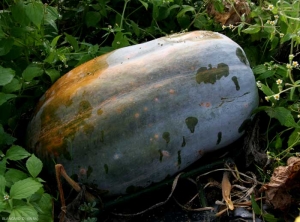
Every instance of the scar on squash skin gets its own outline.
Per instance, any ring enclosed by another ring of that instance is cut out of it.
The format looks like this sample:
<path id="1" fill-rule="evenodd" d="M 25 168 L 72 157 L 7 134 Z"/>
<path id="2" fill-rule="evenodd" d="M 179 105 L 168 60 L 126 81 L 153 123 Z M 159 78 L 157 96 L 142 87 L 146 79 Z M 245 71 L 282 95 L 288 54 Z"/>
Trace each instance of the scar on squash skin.
<path id="1" fill-rule="evenodd" d="M 181 150 L 180 149 L 177 153 L 178 157 L 177 159 L 178 159 L 177 165 L 179 169 L 180 168 L 181 162 Z"/>
<path id="2" fill-rule="evenodd" d="M 183 135 L 183 140 L 181 146 L 181 147 L 185 147 L 186 143 L 185 138 Z"/>
<path id="3" fill-rule="evenodd" d="M 220 63 L 216 66 L 218 67 L 212 67 L 212 65 L 210 63 L 208 68 L 206 67 L 201 67 L 197 70 L 196 77 L 196 82 L 199 84 L 203 82 L 204 83 L 209 83 L 213 84 L 218 80 L 219 80 L 223 77 L 227 77 L 229 74 L 229 67 L 227 64 L 223 63 Z"/>
<path id="4" fill-rule="evenodd" d="M 192 133 L 194 133 L 195 129 L 196 124 L 197 126 L 198 120 L 196 117 L 187 117 L 185 120 L 185 122 L 188 128 L 191 132 Z"/>
<path id="5" fill-rule="evenodd" d="M 234 77 L 233 75 L 232 80 L 234 83 L 237 91 L 241 89 L 240 88 L 237 77 L 235 75 Z"/>
<path id="6" fill-rule="evenodd" d="M 166 141 L 167 145 L 170 141 L 170 133 L 168 132 L 164 132 L 162 135 L 162 138 Z"/>
<path id="7" fill-rule="evenodd" d="M 246 65 L 248 65 L 248 62 L 246 57 L 243 52 L 240 48 L 237 48 L 236 50 L 236 54 L 240 61 Z"/>

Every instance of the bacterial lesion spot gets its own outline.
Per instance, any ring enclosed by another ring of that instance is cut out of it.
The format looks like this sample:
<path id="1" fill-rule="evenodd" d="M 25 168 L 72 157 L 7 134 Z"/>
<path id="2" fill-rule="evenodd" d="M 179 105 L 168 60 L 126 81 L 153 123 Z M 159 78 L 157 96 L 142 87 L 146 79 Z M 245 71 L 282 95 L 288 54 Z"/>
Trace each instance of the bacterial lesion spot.
<path id="1" fill-rule="evenodd" d="M 187 117 L 185 120 L 185 122 L 187 126 L 191 133 L 194 133 L 196 125 L 197 125 L 198 121 L 199 120 L 195 117 Z"/>
<path id="2" fill-rule="evenodd" d="M 206 67 L 201 67 L 197 70 L 196 77 L 196 82 L 199 84 L 203 82 L 204 83 L 209 83 L 213 84 L 218 80 L 219 80 L 223 77 L 227 77 L 229 74 L 229 67 L 227 64 L 223 63 L 219 63 L 216 68 L 211 66 L 213 65 L 209 64 L 208 68 Z"/>

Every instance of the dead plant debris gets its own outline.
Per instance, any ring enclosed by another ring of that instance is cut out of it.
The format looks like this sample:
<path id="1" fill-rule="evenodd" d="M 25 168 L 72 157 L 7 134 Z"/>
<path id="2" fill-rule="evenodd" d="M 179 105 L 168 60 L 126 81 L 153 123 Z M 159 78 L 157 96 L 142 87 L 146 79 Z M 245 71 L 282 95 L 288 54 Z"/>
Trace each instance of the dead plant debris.
<path id="1" fill-rule="evenodd" d="M 223 11 L 217 10 L 214 4 L 215 2 L 212 0 L 207 6 L 207 12 L 209 16 L 214 17 L 215 20 L 223 25 L 229 26 L 230 24 L 235 25 L 242 21 L 241 20 L 241 16 L 244 15 L 246 19 L 246 21 L 250 21 L 249 20 L 248 16 L 250 12 L 250 8 L 248 2 L 244 0 L 235 0 L 233 4 L 229 1 L 223 1 L 224 10 Z"/>
<path id="2" fill-rule="evenodd" d="M 300 188 L 300 158 L 296 157 L 290 157 L 287 161 L 287 166 L 280 166 L 274 169 L 270 182 L 266 184 L 261 187 L 260 191 L 264 191 L 266 196 L 266 200 L 271 204 L 272 204 L 275 209 L 285 210 L 292 204 L 293 200 L 292 195 L 291 197 L 290 191 L 296 188 Z"/>

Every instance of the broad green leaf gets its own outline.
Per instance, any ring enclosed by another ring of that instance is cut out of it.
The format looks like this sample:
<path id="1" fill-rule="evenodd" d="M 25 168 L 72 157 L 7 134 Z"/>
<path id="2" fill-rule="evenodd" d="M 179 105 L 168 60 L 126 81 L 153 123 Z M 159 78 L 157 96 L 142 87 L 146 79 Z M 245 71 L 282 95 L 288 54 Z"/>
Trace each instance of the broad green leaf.
<path id="1" fill-rule="evenodd" d="M 53 198 L 51 197 L 52 196 L 46 193 L 44 193 L 39 201 L 39 205 L 42 210 L 44 211 L 44 213 L 50 212 L 51 215 L 52 203 Z"/>
<path id="2" fill-rule="evenodd" d="M 69 42 L 76 52 L 77 51 L 79 50 L 78 42 L 73 36 L 66 33 L 64 33 L 66 37 L 66 41 Z"/>
<path id="3" fill-rule="evenodd" d="M 295 129 L 290 135 L 288 141 L 288 147 L 293 147 L 299 144 L 300 142 L 300 137 L 299 132 L 300 134 L 300 129 Z"/>
<path id="4" fill-rule="evenodd" d="M 11 185 L 20 180 L 22 180 L 28 177 L 28 175 L 22 171 L 15 169 L 11 168 L 13 169 L 9 169 L 5 174 L 5 177 L 7 181 L 8 184 L 6 185 L 9 187 L 11 187 Z"/>
<path id="5" fill-rule="evenodd" d="M 15 75 L 15 71 L 13 69 L 9 68 L 5 68 L 1 66 L 0 67 L 0 86 L 3 86 L 11 82 L 13 78 Z"/>
<path id="6" fill-rule="evenodd" d="M 88 11 L 86 14 L 85 20 L 87 27 L 96 27 L 98 22 L 100 21 L 101 17 L 100 13 L 98 12 L 92 11 Z"/>
<path id="7" fill-rule="evenodd" d="M 32 23 L 38 27 L 40 30 L 40 26 L 42 22 L 44 14 L 44 7 L 42 3 L 40 2 L 31 2 L 26 5 L 25 10 L 26 14 Z"/>
<path id="8" fill-rule="evenodd" d="M 58 41 L 61 36 L 62 35 L 59 35 L 55 37 L 52 41 L 50 45 L 53 47 L 55 47 L 56 46 Z"/>
<path id="9" fill-rule="evenodd" d="M 17 222 L 15 221 L 30 222 L 37 221 L 39 220 L 37 211 L 31 206 L 16 206 L 11 212 L 10 216 L 9 214 L 9 218 L 8 222 Z M 20 220 L 17 219 L 20 218 Z"/>
<path id="10" fill-rule="evenodd" d="M 255 73 L 253 74 L 261 74 L 267 71 L 267 69 L 265 65 L 261 64 L 259 65 L 258 65 L 252 68 L 253 72 Z"/>
<path id="11" fill-rule="evenodd" d="M 6 170 L 6 165 L 7 159 L 5 158 L 1 160 L 0 163 L 0 175 L 4 175 L 4 174 Z"/>
<path id="12" fill-rule="evenodd" d="M 287 127 L 294 127 L 299 128 L 299 126 L 295 121 L 291 113 L 291 111 L 283 107 L 269 107 L 266 109 L 266 113 L 272 118 L 275 118 L 283 125 Z"/>
<path id="13" fill-rule="evenodd" d="M 135 21 L 130 20 L 132 28 L 136 36 L 139 37 L 140 35 L 140 30 L 138 26 L 139 25 L 134 22 Z"/>
<path id="14" fill-rule="evenodd" d="M 26 162 L 26 167 L 27 169 L 31 175 L 31 176 L 35 178 L 40 173 L 42 169 L 43 165 L 42 161 L 33 154 L 32 154 L 30 158 L 29 157 L 27 161 Z"/>
<path id="15" fill-rule="evenodd" d="M 26 14 L 25 10 L 25 6 L 23 2 L 24 1 L 17 1 L 16 3 L 12 5 L 10 9 L 11 9 L 12 16 L 14 19 L 14 20 L 23 25 L 27 25 L 30 21 L 27 15 Z"/>
<path id="16" fill-rule="evenodd" d="M 113 48 L 115 49 L 124 47 L 129 45 L 129 44 L 127 37 L 121 32 L 117 32 L 119 33 L 116 33 L 114 40 L 112 44 Z"/>
<path id="17" fill-rule="evenodd" d="M 3 145 L 11 145 L 16 139 L 9 134 L 5 132 L 2 125 L 0 123 L 0 146 Z M 0 96 L 1 98 L 1 94 L 0 92 Z"/>
<path id="18" fill-rule="evenodd" d="M 251 25 L 246 29 L 242 30 L 242 32 L 249 34 L 253 34 L 259 32 L 261 30 L 261 26 L 260 26 L 257 24 L 253 25 Z"/>
<path id="19" fill-rule="evenodd" d="M 48 5 L 46 8 L 46 11 L 44 19 L 45 20 L 45 24 L 49 24 L 51 26 L 57 31 L 58 31 L 56 24 L 56 20 L 59 18 L 59 14 L 56 8 Z"/>
<path id="20" fill-rule="evenodd" d="M 2 90 L 5 93 L 10 93 L 15 92 L 21 89 L 22 88 L 22 84 L 18 79 L 14 78 L 13 78 L 11 82 L 5 85 Z"/>
<path id="21" fill-rule="evenodd" d="M 183 5 L 183 9 L 177 14 L 177 18 L 180 17 L 184 16 L 186 12 L 190 11 L 191 12 L 195 12 L 195 8 L 191 6 L 185 5 Z"/>
<path id="22" fill-rule="evenodd" d="M 282 148 L 282 140 L 279 135 L 278 133 L 276 136 L 275 144 L 275 148 L 278 149 Z"/>
<path id="23" fill-rule="evenodd" d="M 145 7 L 146 11 L 148 8 L 148 3 L 145 2 L 141 0 L 139 0 L 141 4 Z"/>
<path id="24" fill-rule="evenodd" d="M 0 56 L 7 55 L 5 54 L 9 53 L 14 43 L 14 40 L 11 38 L 2 38 L 4 39 L 0 39 Z"/>
<path id="25" fill-rule="evenodd" d="M 266 213 L 262 215 L 264 220 L 267 222 L 274 222 L 283 221 L 278 219 L 273 215 L 268 213 L 267 213 Z"/>
<path id="26" fill-rule="evenodd" d="M 25 150 L 25 149 L 20 146 L 16 145 L 11 146 L 8 150 L 7 149 L 6 155 L 5 157 L 10 160 L 19 160 L 29 157 L 31 154 Z"/>
<path id="27" fill-rule="evenodd" d="M 54 83 L 60 76 L 60 72 L 54 69 L 48 69 L 44 71 L 46 72 L 46 73 L 50 78 L 52 83 Z"/>
<path id="28" fill-rule="evenodd" d="M 31 81 L 32 80 L 36 77 L 38 77 L 42 75 L 44 71 L 42 68 L 36 65 L 30 64 L 32 65 L 27 66 L 25 70 L 24 70 L 22 74 L 23 78 L 27 81 Z"/>
<path id="29" fill-rule="evenodd" d="M 11 186 L 10 193 L 10 197 L 13 199 L 21 199 L 30 197 L 32 195 L 39 190 L 42 186 L 43 185 L 32 178 L 26 178 L 26 179 L 18 181 Z"/>
<path id="30" fill-rule="evenodd" d="M 18 97 L 14 94 L 8 94 L 0 92 L 0 105 L 4 104 L 4 103 L 13 98 L 14 98 Z M 1 138 L 0 140 L 1 142 Z"/>
<path id="31" fill-rule="evenodd" d="M 4 176 L 2 175 L 0 175 L 0 196 L 1 194 L 2 198 L 5 193 L 6 180 Z"/>

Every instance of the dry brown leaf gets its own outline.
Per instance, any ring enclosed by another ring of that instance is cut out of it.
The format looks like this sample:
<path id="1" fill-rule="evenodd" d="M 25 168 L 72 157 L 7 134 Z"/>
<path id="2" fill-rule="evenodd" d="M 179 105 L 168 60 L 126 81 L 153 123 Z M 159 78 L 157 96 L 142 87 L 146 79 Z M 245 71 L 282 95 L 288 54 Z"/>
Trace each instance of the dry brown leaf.
<path id="1" fill-rule="evenodd" d="M 300 188 L 300 158 L 294 157 L 290 157 L 287 162 L 287 166 L 280 166 L 275 168 L 272 176 L 270 182 L 262 186 L 261 191 L 265 191 L 266 196 L 266 200 L 273 205 L 275 209 L 285 210 L 291 205 L 292 201 L 292 196 L 288 192 L 295 188 Z"/>
<path id="2" fill-rule="evenodd" d="M 246 18 L 247 18 L 250 12 L 250 8 L 248 3 L 244 0 L 235 0 L 233 6 L 227 1 L 223 1 L 224 8 L 224 12 L 218 12 L 215 8 L 212 2 L 207 5 L 207 11 L 208 15 L 214 17 L 215 20 L 223 25 L 227 26 L 231 24 L 234 25 L 240 22 L 241 22 L 241 17 L 244 13 L 245 17 Z M 250 19 L 246 19 L 248 21 Z"/>

